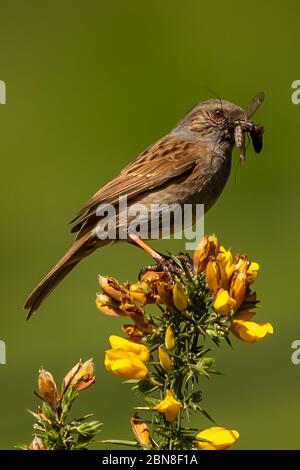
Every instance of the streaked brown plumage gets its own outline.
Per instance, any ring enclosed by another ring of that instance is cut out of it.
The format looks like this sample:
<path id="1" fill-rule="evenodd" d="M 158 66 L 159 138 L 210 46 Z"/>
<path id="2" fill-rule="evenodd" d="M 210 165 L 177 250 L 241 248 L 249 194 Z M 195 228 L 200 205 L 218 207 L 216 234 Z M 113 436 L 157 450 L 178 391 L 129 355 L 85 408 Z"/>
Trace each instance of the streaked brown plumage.
<path id="1" fill-rule="evenodd" d="M 28 319 L 43 301 L 70 271 L 84 258 L 97 248 L 111 242 L 107 240 L 100 240 L 96 234 L 96 227 L 100 220 L 96 213 L 99 204 L 117 204 L 120 196 L 127 196 L 129 206 L 139 202 L 148 206 L 154 203 L 204 204 L 205 212 L 212 206 L 222 192 L 230 173 L 231 165 L 231 154 L 235 143 L 234 138 L 234 130 L 238 123 L 244 123 L 244 129 L 247 129 L 247 114 L 243 109 L 227 101 L 210 100 L 199 103 L 191 110 L 185 116 L 170 133 L 149 147 L 127 166 L 114 178 L 99 190 L 87 203 L 72 222 L 73 224 L 72 233 L 77 232 L 76 240 L 64 256 L 39 284 L 26 301 L 25 307 L 28 311 Z"/>

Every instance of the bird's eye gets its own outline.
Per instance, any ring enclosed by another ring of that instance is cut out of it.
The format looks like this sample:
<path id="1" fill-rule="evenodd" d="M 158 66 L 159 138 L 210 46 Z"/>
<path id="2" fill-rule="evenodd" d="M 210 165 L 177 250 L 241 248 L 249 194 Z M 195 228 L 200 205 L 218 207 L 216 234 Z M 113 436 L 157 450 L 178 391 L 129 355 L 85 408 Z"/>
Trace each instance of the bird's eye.
<path id="1" fill-rule="evenodd" d="M 223 116 L 223 110 L 221 108 L 217 108 L 214 112 L 214 117 L 217 119 L 221 119 Z"/>

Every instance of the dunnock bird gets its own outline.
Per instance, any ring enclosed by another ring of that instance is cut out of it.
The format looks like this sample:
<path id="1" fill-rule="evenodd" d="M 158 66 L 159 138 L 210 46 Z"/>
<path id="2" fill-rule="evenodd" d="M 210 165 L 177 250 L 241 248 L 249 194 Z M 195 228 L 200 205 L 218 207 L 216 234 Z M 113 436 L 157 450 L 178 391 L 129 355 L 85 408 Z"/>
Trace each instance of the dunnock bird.
<path id="1" fill-rule="evenodd" d="M 111 242 L 111 239 L 100 239 L 97 232 L 102 220 L 97 209 L 100 204 L 113 204 L 116 208 L 120 197 L 127 196 L 128 211 L 133 204 L 140 203 L 148 207 L 152 204 L 193 204 L 203 204 L 205 212 L 214 204 L 225 186 L 231 170 L 231 156 L 234 145 L 238 146 L 243 160 L 245 151 L 245 133 L 250 133 L 255 152 L 259 152 L 262 147 L 263 127 L 248 120 L 263 100 L 262 92 L 252 100 L 246 111 L 231 102 L 214 99 L 201 102 L 194 107 L 183 117 L 172 131 L 149 147 L 115 177 L 99 190 L 87 203 L 72 222 L 74 224 L 71 232 L 77 232 L 76 239 L 68 251 L 32 292 L 25 304 L 29 318 L 45 299 L 72 269 L 84 258 L 90 254 L 97 248 Z M 146 245 L 142 239 L 127 233 L 127 241 L 137 244 L 155 257 L 156 252 Z M 115 220 L 116 238 L 122 229 L 120 214 Z"/>

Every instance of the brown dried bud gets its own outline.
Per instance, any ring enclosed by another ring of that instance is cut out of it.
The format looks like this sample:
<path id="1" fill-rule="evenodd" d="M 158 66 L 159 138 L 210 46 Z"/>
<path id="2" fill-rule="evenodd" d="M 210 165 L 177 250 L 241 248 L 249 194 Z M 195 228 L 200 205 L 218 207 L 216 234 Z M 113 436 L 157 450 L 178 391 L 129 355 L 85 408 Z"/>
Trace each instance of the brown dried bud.
<path id="1" fill-rule="evenodd" d="M 73 367 L 67 374 L 64 379 L 64 393 L 68 387 L 71 386 L 77 391 L 81 391 L 87 388 L 95 382 L 96 378 L 94 374 L 94 363 L 92 358 L 83 363 L 81 361 Z"/>
<path id="2" fill-rule="evenodd" d="M 28 449 L 29 450 L 48 450 L 48 449 L 45 445 L 40 437 L 35 436 L 31 443 L 29 444 Z"/>
<path id="3" fill-rule="evenodd" d="M 151 442 L 150 431 L 146 423 L 141 419 L 139 419 L 135 414 L 131 419 L 131 424 L 133 433 L 138 443 L 144 446 L 152 445 L 151 444 Z"/>
<path id="4" fill-rule="evenodd" d="M 42 368 L 39 370 L 38 383 L 38 393 L 39 397 L 48 403 L 54 408 L 56 408 L 58 400 L 58 396 L 56 384 L 53 377 L 51 373 Z"/>

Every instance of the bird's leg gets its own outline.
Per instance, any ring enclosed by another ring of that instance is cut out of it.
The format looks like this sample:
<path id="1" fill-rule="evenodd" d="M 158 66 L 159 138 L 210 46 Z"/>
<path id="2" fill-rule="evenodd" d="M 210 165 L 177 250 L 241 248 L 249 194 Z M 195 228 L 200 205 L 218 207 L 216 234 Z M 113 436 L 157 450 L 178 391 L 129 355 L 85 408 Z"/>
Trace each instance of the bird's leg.
<path id="1" fill-rule="evenodd" d="M 156 272 L 161 271 L 166 272 L 170 279 L 170 281 L 173 281 L 173 276 L 179 274 L 182 270 L 174 261 L 170 256 L 160 254 L 146 244 L 145 242 L 135 235 L 129 234 L 129 238 L 131 242 L 139 247 L 148 254 L 156 261 L 156 265 L 146 265 L 142 267 L 139 274 L 139 279 L 148 271 L 152 271 Z"/>
<path id="2" fill-rule="evenodd" d="M 129 234 L 128 236 L 131 242 L 136 245 L 152 257 L 158 264 L 164 261 L 165 257 L 157 252 L 152 248 L 149 246 L 141 239 L 137 236 L 132 234 Z"/>

